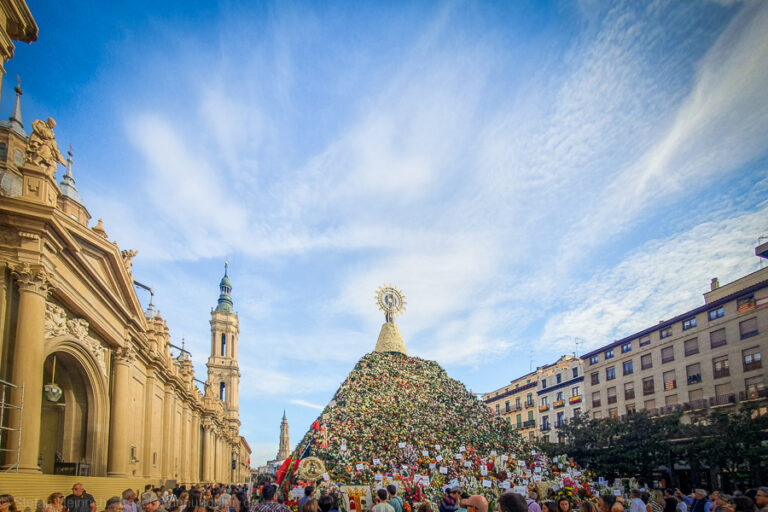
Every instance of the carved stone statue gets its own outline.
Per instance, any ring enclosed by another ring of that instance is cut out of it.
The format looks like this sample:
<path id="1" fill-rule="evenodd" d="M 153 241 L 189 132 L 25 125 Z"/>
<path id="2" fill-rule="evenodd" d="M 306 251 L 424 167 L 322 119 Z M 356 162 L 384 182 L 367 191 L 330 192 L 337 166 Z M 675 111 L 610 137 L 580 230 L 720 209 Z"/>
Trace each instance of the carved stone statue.
<path id="1" fill-rule="evenodd" d="M 128 274 L 132 273 L 132 260 L 138 253 L 138 251 L 132 249 L 130 250 L 122 250 L 121 253 L 124 265 Z"/>
<path id="2" fill-rule="evenodd" d="M 53 175 L 57 169 L 57 162 L 66 165 L 65 159 L 59 151 L 53 130 L 56 125 L 54 118 L 48 118 L 47 121 L 37 120 L 33 121 L 32 126 L 33 130 L 28 139 L 26 150 L 26 161 L 45 168 L 49 175 Z"/>

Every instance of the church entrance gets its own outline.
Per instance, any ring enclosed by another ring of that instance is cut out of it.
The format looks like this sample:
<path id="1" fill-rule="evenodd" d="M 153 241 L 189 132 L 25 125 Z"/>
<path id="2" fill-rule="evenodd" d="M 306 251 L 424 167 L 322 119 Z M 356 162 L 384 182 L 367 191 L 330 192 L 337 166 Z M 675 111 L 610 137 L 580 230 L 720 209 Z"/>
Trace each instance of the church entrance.
<path id="1" fill-rule="evenodd" d="M 93 393 L 82 365 L 72 354 L 65 352 L 54 352 L 47 357 L 44 364 L 44 385 L 56 384 L 45 388 L 43 399 L 40 438 L 40 463 L 42 472 L 48 474 L 60 474 L 78 476 L 92 476 L 91 465 L 92 454 L 89 449 L 89 425 L 93 425 Z"/>

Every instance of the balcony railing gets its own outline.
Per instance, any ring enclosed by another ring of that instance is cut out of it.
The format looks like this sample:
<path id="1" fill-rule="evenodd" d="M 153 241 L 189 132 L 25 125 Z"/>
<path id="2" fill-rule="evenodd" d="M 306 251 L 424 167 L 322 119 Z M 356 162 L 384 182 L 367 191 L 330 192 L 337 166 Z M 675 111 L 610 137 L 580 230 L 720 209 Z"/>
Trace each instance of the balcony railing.
<path id="1" fill-rule="evenodd" d="M 743 313 L 754 310 L 756 306 L 756 302 L 753 300 L 748 300 L 743 302 L 739 305 L 737 309 L 737 313 Z"/>
<path id="2" fill-rule="evenodd" d="M 564 406 L 564 401 L 562 400 L 558 400 L 553 403 L 553 408 L 560 408 Z"/>
<path id="3" fill-rule="evenodd" d="M 697 409 L 702 409 L 707 407 L 708 400 L 704 399 L 696 399 L 698 400 L 693 400 L 689 402 L 688 401 L 688 406 L 692 409 L 696 410 Z"/>
<path id="4" fill-rule="evenodd" d="M 664 381 L 664 390 L 667 391 L 671 390 L 676 389 L 676 379 L 670 379 L 672 380 L 668 380 Z"/>
<path id="5" fill-rule="evenodd" d="M 730 375 L 729 368 L 724 368 L 720 369 L 715 369 L 713 372 L 713 376 L 715 379 L 729 376 Z"/>
<path id="6" fill-rule="evenodd" d="M 643 389 L 643 393 L 645 397 L 645 395 L 654 394 L 655 392 L 655 387 L 651 386 L 645 386 L 644 384 Z"/>
<path id="7" fill-rule="evenodd" d="M 720 395 L 710 399 L 710 406 L 715 406 L 733 404 L 736 402 L 736 396 L 733 392 L 728 394 Z"/>
<path id="8" fill-rule="evenodd" d="M 600 407 L 601 405 L 601 400 L 597 399 L 599 400 L 593 400 L 592 402 L 592 406 L 593 408 Z"/>
<path id="9" fill-rule="evenodd" d="M 689 385 L 694 384 L 700 383 L 702 382 L 702 378 L 700 373 L 696 374 L 695 374 L 687 376 L 687 382 Z"/>
<path id="10" fill-rule="evenodd" d="M 525 405 L 526 408 L 529 408 L 534 406 L 534 402 L 532 401 L 526 401 L 524 405 Z"/>
<path id="11" fill-rule="evenodd" d="M 555 428 L 560 429 L 558 428 L 562 428 L 565 424 L 565 421 L 559 421 L 555 422 Z"/>
<path id="12" fill-rule="evenodd" d="M 635 398 L 635 394 L 634 390 L 626 390 L 625 393 L 625 399 L 633 399 Z"/>
<path id="13" fill-rule="evenodd" d="M 551 426 L 548 424 L 543 424 L 545 425 L 541 425 L 540 430 L 543 431 L 549 431 L 551 430 Z"/>
<path id="14" fill-rule="evenodd" d="M 535 425 L 535 420 L 530 420 L 523 422 L 523 427 L 534 427 Z"/>
<path id="15" fill-rule="evenodd" d="M 569 402 L 571 404 L 579 403 L 582 401 L 582 397 L 579 395 L 575 396 L 570 397 Z"/>
<path id="16" fill-rule="evenodd" d="M 615 396 L 608 396 L 607 401 L 608 404 L 613 404 L 617 402 L 617 397 Z"/>
<path id="17" fill-rule="evenodd" d="M 754 361 L 749 363 L 744 363 L 744 371 L 750 371 L 754 370 L 759 369 L 762 367 L 762 362 L 763 361 L 759 360 L 758 361 Z"/>
<path id="18" fill-rule="evenodd" d="M 546 404 L 539 406 L 539 411 L 542 412 L 547 411 L 549 408 L 550 407 Z"/>
<path id="19" fill-rule="evenodd" d="M 768 389 L 765 388 L 761 389 L 752 388 L 748 388 L 746 392 L 740 392 L 739 396 L 741 400 L 749 400 L 760 399 L 768 397 Z"/>

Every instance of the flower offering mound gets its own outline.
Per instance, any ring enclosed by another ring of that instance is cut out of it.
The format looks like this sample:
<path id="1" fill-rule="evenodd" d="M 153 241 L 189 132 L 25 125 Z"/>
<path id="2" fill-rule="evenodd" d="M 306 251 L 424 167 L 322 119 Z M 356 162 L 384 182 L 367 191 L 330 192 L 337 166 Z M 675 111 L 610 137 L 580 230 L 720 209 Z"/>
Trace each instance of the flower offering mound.
<path id="1" fill-rule="evenodd" d="M 498 416 L 466 389 L 462 383 L 453 379 L 435 362 L 391 352 L 374 352 L 361 359 L 299 445 L 304 457 L 315 456 L 323 460 L 327 469 L 327 478 L 338 484 L 373 484 L 401 480 L 407 489 L 419 487 L 428 495 L 442 492 L 444 485 L 456 485 L 486 493 L 522 485 L 531 485 L 551 476 L 552 463 L 531 449 L 505 420 Z"/>

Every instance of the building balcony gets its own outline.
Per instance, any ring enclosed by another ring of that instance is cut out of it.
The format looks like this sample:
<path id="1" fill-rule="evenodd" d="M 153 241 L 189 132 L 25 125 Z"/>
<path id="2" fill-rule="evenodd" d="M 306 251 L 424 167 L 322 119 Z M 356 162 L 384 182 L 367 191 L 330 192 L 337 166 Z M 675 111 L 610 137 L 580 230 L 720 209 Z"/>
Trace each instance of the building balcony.
<path id="1" fill-rule="evenodd" d="M 643 390 L 643 394 L 644 396 L 652 394 L 656 393 L 655 392 L 655 388 L 653 387 L 646 387 L 644 386 Z"/>
<path id="2" fill-rule="evenodd" d="M 757 303 L 753 300 L 749 300 L 743 302 L 738 306 L 737 311 L 738 314 L 749 312 L 755 310 L 756 304 Z"/>
<path id="3" fill-rule="evenodd" d="M 565 425 L 565 421 L 557 421 L 554 426 L 555 426 L 556 429 L 560 429 L 561 428 Z"/>
<path id="4" fill-rule="evenodd" d="M 692 374 L 694 375 L 689 375 L 687 378 L 687 382 L 689 385 L 694 384 L 701 383 L 702 379 L 701 374 Z"/>
<path id="5" fill-rule="evenodd" d="M 625 400 L 635 399 L 635 394 L 634 390 L 629 390 L 625 391 Z"/>
<path id="6" fill-rule="evenodd" d="M 545 424 L 541 426 L 540 429 L 542 432 L 549 431 L 551 430 L 551 426 L 549 424 Z"/>
<path id="7" fill-rule="evenodd" d="M 710 406 L 714 407 L 715 406 L 728 405 L 736 403 L 736 396 L 733 392 L 728 394 L 720 395 L 710 399 Z"/>
<path id="8" fill-rule="evenodd" d="M 514 411 L 518 411 L 522 410 L 522 406 L 518 405 L 517 405 L 514 407 Z"/>
<path id="9" fill-rule="evenodd" d="M 553 408 L 560 408 L 565 406 L 563 405 L 565 405 L 563 400 L 558 400 L 553 403 Z"/>
<path id="10" fill-rule="evenodd" d="M 754 361 L 749 363 L 744 363 L 744 371 L 750 371 L 754 370 L 759 369 L 762 367 L 762 362 L 763 361 L 759 360 L 758 361 Z"/>
<path id="11" fill-rule="evenodd" d="M 592 407 L 595 408 L 600 407 L 601 405 L 601 400 L 597 399 L 599 400 L 593 400 L 592 403 Z"/>
<path id="12" fill-rule="evenodd" d="M 751 400 L 762 399 L 768 397 L 768 389 L 761 389 L 751 388 L 744 392 L 740 392 L 739 397 L 740 395 L 740 400 Z"/>
<path id="13" fill-rule="evenodd" d="M 544 412 L 548 410 L 549 410 L 549 405 L 545 404 L 538 407 L 540 412 Z"/>
<path id="14" fill-rule="evenodd" d="M 617 397 L 615 396 L 608 396 L 607 401 L 608 404 L 613 404 L 617 402 Z"/>
<path id="15" fill-rule="evenodd" d="M 523 428 L 530 427 L 534 427 L 535 425 L 535 420 L 530 420 L 523 422 Z"/>
<path id="16" fill-rule="evenodd" d="M 725 368 L 721 369 L 715 369 L 713 372 L 713 376 L 715 379 L 729 376 L 730 375 L 729 368 Z"/>
<path id="17" fill-rule="evenodd" d="M 571 404 L 580 403 L 582 400 L 582 398 L 579 394 L 579 396 L 574 396 L 570 397 L 569 402 Z"/>
<path id="18" fill-rule="evenodd" d="M 532 401 L 528 401 L 524 403 L 525 407 L 525 408 L 529 408 L 534 406 L 534 402 Z"/>

